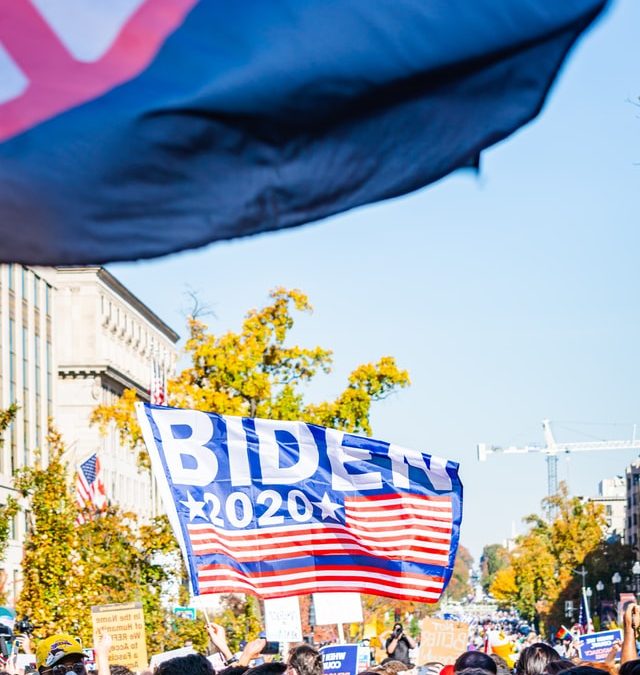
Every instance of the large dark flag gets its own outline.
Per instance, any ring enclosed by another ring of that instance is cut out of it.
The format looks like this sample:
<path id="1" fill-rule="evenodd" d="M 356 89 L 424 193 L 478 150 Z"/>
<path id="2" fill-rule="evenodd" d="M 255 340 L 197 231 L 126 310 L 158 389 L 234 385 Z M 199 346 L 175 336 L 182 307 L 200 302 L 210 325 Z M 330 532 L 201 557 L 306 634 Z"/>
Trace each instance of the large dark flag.
<path id="1" fill-rule="evenodd" d="M 437 602 L 451 576 L 456 555 L 462 512 L 462 490 L 457 464 L 420 451 L 303 422 L 240 418 L 197 411 L 138 404 L 138 416 L 166 510 L 186 561 L 194 593 L 248 592 L 263 598 L 283 597 L 318 592 L 351 591 L 430 603 Z"/>
<path id="2" fill-rule="evenodd" d="M 44 264 L 92 263 L 150 257 L 211 242 L 298 225 L 425 186 L 457 168 L 476 164 L 480 151 L 509 135 L 536 115 L 569 48 L 605 5 L 603 0 L 277 0 L 0 0 L 0 260 Z"/>

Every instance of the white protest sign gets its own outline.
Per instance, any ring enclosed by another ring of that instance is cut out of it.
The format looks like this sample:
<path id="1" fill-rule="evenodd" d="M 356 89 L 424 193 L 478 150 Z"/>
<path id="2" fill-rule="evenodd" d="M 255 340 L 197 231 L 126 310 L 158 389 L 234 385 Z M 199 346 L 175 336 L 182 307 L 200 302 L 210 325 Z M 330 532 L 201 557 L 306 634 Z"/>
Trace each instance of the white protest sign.
<path id="1" fill-rule="evenodd" d="M 264 615 L 266 639 L 269 641 L 286 642 L 298 642 L 302 641 L 302 635 L 300 611 L 298 597 L 290 597 L 269 599 L 265 599 L 264 604 Z"/>
<path id="2" fill-rule="evenodd" d="M 338 624 L 349 623 L 357 623 L 363 621 L 361 598 L 359 593 L 338 593 L 331 592 L 327 593 L 314 593 L 313 598 L 315 613 L 316 625 Z"/>

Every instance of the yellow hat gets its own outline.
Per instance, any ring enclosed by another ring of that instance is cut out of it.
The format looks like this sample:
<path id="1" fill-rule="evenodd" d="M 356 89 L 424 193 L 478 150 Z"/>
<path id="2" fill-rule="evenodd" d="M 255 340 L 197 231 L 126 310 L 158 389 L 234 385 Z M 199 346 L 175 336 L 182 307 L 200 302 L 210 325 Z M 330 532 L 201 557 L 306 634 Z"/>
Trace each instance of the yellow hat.
<path id="1" fill-rule="evenodd" d="M 43 666 L 50 667 L 57 663 L 66 656 L 71 655 L 77 655 L 84 656 L 82 644 L 79 639 L 69 634 L 61 633 L 49 637 L 39 642 L 36 648 L 36 664 L 38 668 Z"/>

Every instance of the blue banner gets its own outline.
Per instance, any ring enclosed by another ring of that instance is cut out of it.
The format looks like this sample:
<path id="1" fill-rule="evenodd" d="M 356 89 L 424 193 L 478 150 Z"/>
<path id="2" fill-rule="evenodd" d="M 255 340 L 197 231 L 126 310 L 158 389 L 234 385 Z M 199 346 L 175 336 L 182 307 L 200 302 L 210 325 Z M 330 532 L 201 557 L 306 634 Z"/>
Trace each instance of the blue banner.
<path id="1" fill-rule="evenodd" d="M 457 548 L 462 511 L 462 488 L 456 463 L 390 443 L 301 422 L 242 418 L 138 403 L 138 416 L 165 506 L 187 562 L 194 593 L 247 592 L 266 598 L 335 591 L 351 591 L 436 603 L 451 576 Z"/>
<path id="2" fill-rule="evenodd" d="M 352 644 L 344 644 L 342 645 L 332 645 L 320 648 L 320 652 L 322 656 L 323 672 L 324 675 L 356 675 L 358 671 L 358 645 Z"/>
<path id="3" fill-rule="evenodd" d="M 617 628 L 616 630 L 605 631 L 596 633 L 586 634 L 578 636 L 580 656 L 583 661 L 604 662 L 613 645 L 617 642 L 621 643 L 622 639 L 622 632 Z"/>
<path id="4" fill-rule="evenodd" d="M 481 150 L 505 138 L 537 115 L 557 72 L 572 44 L 603 8 L 606 0 L 339 0 L 266 0 L 250 3 L 225 0 L 136 0 L 74 3 L 72 12 L 61 2 L 0 0 L 0 260 L 36 264 L 78 264 L 146 258 L 226 239 L 300 225 L 365 204 L 418 189 L 461 167 L 476 166 Z"/>

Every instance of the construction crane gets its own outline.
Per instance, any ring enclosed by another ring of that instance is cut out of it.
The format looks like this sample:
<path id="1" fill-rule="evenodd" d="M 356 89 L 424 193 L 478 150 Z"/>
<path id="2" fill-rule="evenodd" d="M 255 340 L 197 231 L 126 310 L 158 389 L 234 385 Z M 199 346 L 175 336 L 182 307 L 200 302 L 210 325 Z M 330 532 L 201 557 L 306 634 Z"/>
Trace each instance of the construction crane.
<path id="1" fill-rule="evenodd" d="M 533 444 L 521 447 L 511 446 L 505 448 L 482 443 L 477 445 L 478 461 L 485 461 L 492 454 L 517 454 L 538 453 L 546 455 L 548 488 L 548 495 L 553 497 L 557 492 L 558 484 L 557 469 L 559 453 L 566 453 L 590 451 L 620 450 L 633 449 L 640 450 L 640 440 L 636 440 L 636 428 L 634 424 L 632 439 L 615 441 L 600 441 L 565 443 L 556 441 L 551 428 L 551 420 L 545 419 L 542 423 L 545 446 Z"/>

